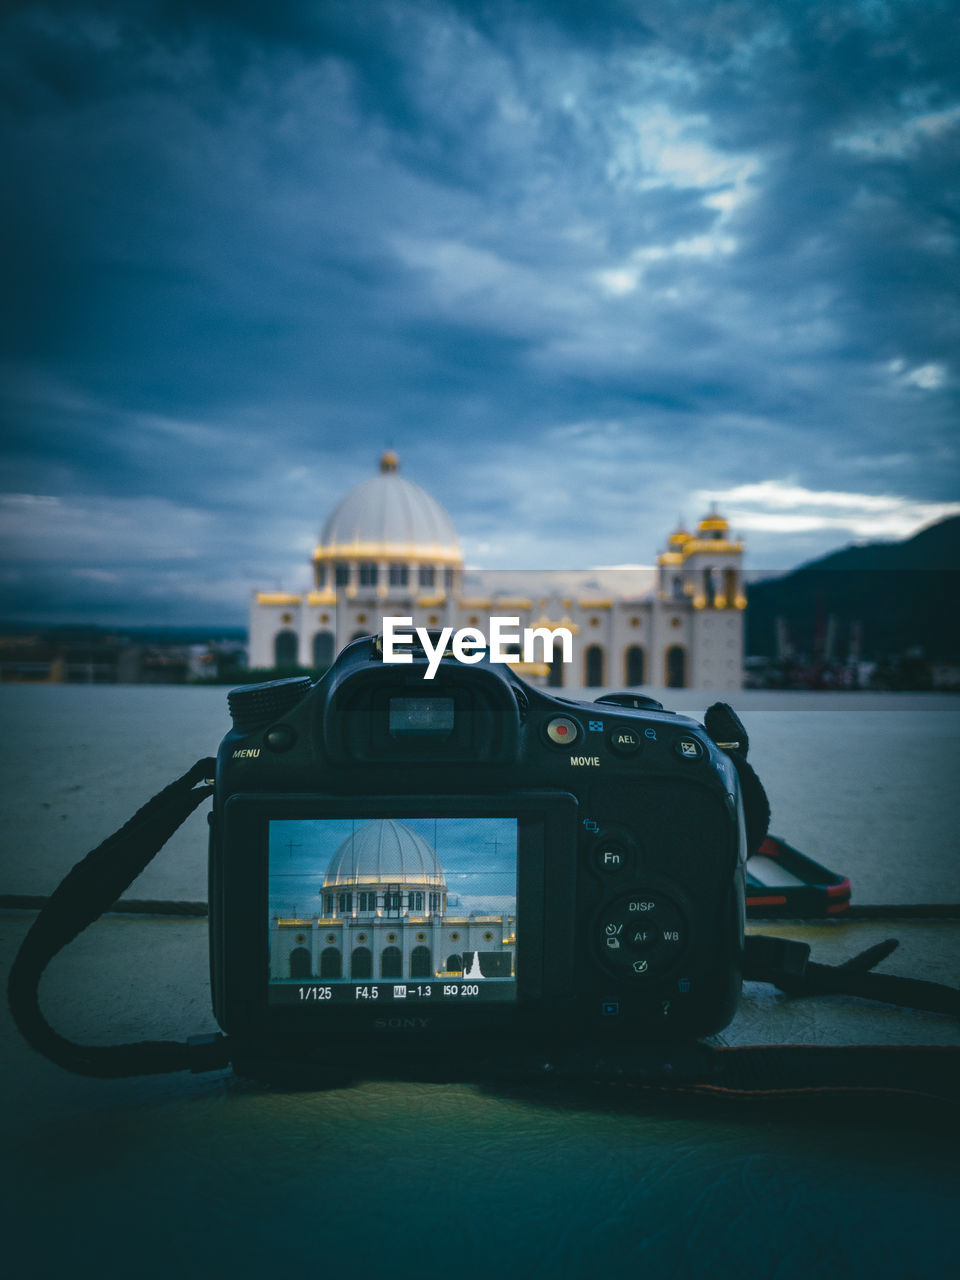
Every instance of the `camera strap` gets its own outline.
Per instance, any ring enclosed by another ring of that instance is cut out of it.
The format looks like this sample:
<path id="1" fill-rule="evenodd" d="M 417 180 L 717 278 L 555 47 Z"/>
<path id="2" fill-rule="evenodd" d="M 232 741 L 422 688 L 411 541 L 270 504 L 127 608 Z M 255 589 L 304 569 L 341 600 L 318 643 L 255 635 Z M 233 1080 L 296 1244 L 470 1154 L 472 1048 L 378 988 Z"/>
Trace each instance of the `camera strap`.
<path id="1" fill-rule="evenodd" d="M 75 1073 L 100 1077 L 121 1077 L 189 1070 L 200 1072 L 224 1068 L 250 1051 L 221 1033 L 193 1037 L 184 1042 L 153 1041 L 101 1046 L 82 1045 L 67 1040 L 49 1026 L 40 1009 L 38 993 L 40 978 L 52 958 L 112 906 L 192 812 L 213 793 L 214 759 L 203 759 L 146 803 L 127 823 L 76 864 L 44 904 L 21 945 L 8 978 L 8 999 L 16 1025 L 32 1047 L 50 1060 Z M 830 1093 L 867 1092 L 904 1093 L 960 1103 L 960 1049 L 922 1046 L 757 1046 L 718 1048 L 697 1044 L 671 1050 L 669 1062 L 618 1064 L 607 1079 L 648 1089 L 740 1096 L 788 1096 L 815 1091 Z M 894 939 L 877 945 L 835 967 L 811 962 L 807 943 L 751 934 L 745 939 L 744 978 L 771 983 L 789 995 L 847 994 L 960 1018 L 960 991 L 944 984 L 871 972 L 898 945 Z M 598 1066 L 572 1063 L 565 1077 L 596 1078 Z M 518 1080 L 530 1074 L 519 1061 L 510 1072 Z M 488 1074 L 503 1078 L 502 1065 Z M 537 1074 L 548 1069 L 527 1064 Z"/>
<path id="2" fill-rule="evenodd" d="M 146 803 L 128 822 L 75 865 L 43 906 L 21 946 L 8 977 L 8 1000 L 16 1025 L 33 1048 L 62 1067 L 76 1073 L 100 1077 L 119 1077 L 170 1072 L 186 1069 L 205 1070 L 226 1066 L 230 1058 L 222 1051 L 226 1037 L 202 1037 L 202 1043 L 152 1042 L 90 1047 L 68 1041 L 49 1026 L 40 1009 L 38 995 L 39 978 L 52 958 L 114 903 L 200 803 L 213 794 L 213 786 L 205 782 L 214 775 L 215 761 L 208 758 L 202 760 Z"/>

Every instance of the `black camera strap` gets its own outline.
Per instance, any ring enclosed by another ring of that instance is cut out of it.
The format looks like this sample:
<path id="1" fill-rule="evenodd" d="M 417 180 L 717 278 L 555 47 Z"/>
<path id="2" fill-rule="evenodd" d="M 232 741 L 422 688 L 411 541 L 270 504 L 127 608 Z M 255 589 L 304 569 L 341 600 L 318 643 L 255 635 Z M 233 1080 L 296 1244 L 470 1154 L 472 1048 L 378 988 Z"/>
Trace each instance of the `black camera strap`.
<path id="1" fill-rule="evenodd" d="M 224 1037 L 204 1037 L 202 1043 L 150 1042 L 105 1046 L 85 1046 L 68 1041 L 49 1026 L 40 1009 L 38 995 L 39 980 L 50 959 L 113 905 L 186 819 L 214 790 L 207 782 L 216 768 L 214 759 L 203 759 L 146 803 L 127 823 L 75 865 L 43 906 L 21 946 L 8 977 L 8 994 L 11 1011 L 18 1028 L 34 1049 L 61 1066 L 76 1073 L 100 1077 L 117 1077 L 164 1073 L 186 1069 L 205 1070 L 228 1065 Z"/>
<path id="2" fill-rule="evenodd" d="M 32 1048 L 72 1072 L 101 1078 L 222 1069 L 250 1051 L 220 1033 L 195 1037 L 185 1042 L 153 1041 L 101 1046 L 80 1045 L 65 1039 L 50 1027 L 39 1008 L 39 981 L 49 961 L 84 929 L 109 910 L 188 816 L 213 793 L 214 759 L 203 759 L 147 803 L 122 827 L 75 865 L 43 906 L 23 942 L 9 974 L 8 997 L 14 1021 Z M 778 1097 L 809 1093 L 903 1093 L 960 1103 L 960 1048 L 858 1046 L 838 1047 L 796 1046 L 717 1048 L 697 1044 L 679 1047 L 654 1061 L 619 1062 L 598 1074 L 607 1081 L 656 1091 Z M 836 967 L 810 962 L 806 943 L 752 934 L 745 941 L 744 978 L 771 983 L 790 995 L 847 994 L 960 1018 L 960 991 L 944 984 L 871 972 L 898 945 L 894 939 L 874 946 Z M 572 1061 L 553 1078 L 597 1079 L 598 1065 Z M 516 1062 L 508 1070 L 515 1079 L 556 1071 L 557 1064 Z M 503 1078 L 503 1060 L 478 1075 Z"/>

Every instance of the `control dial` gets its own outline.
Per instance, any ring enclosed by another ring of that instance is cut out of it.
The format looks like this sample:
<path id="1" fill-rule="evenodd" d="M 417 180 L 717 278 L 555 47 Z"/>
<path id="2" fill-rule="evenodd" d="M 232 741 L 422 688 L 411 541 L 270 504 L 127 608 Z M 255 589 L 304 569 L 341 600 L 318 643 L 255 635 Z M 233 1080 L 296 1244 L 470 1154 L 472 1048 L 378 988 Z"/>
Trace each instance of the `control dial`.
<path id="1" fill-rule="evenodd" d="M 660 891 L 637 889 L 614 900 L 605 907 L 594 926 L 594 941 L 606 968 L 621 977 L 644 982 L 668 970 L 680 957 L 687 945 L 687 929 L 683 912 L 675 901 Z"/>
<path id="2" fill-rule="evenodd" d="M 595 699 L 596 703 L 627 707 L 633 709 L 663 711 L 663 704 L 651 697 L 627 692 L 616 692 L 603 695 Z"/>
<path id="3" fill-rule="evenodd" d="M 235 730 L 247 732 L 270 724 L 301 701 L 312 685 L 310 677 L 294 677 L 238 688 L 228 693 L 228 704 Z"/>

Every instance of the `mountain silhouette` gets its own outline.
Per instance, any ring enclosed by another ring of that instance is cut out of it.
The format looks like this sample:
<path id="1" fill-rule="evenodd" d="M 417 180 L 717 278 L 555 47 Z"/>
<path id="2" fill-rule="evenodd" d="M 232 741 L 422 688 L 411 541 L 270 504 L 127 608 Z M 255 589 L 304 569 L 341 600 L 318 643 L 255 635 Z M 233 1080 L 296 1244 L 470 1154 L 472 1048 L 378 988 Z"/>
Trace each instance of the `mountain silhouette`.
<path id="1" fill-rule="evenodd" d="M 900 542 L 849 546 L 803 566 L 782 577 L 748 585 L 747 654 L 753 656 L 777 656 L 777 618 L 783 619 L 794 652 L 813 658 L 822 652 L 825 638 L 832 632 L 835 656 L 844 658 L 858 629 L 860 634 L 860 657 L 877 661 L 918 649 L 929 661 L 956 662 L 960 659 L 960 516 L 945 519 Z"/>

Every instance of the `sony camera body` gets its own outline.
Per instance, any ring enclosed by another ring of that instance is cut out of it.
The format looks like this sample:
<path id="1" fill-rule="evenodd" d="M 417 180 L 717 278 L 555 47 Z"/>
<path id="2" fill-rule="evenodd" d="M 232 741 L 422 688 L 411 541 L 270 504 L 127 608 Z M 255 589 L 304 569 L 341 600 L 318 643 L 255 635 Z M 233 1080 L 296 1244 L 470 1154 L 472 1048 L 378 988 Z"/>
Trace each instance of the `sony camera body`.
<path id="1" fill-rule="evenodd" d="M 392 1053 L 470 1057 L 591 1045 L 595 1051 L 702 1036 L 726 1026 L 737 1006 L 743 950 L 745 834 L 737 771 L 700 724 L 633 694 L 614 694 L 593 703 L 572 701 L 527 685 L 507 666 L 444 657 L 428 682 L 426 657 L 415 649 L 406 665 L 385 664 L 377 639 L 352 642 L 321 680 L 297 679 L 244 687 L 229 694 L 234 725 L 219 748 L 210 853 L 211 966 L 215 1013 L 223 1030 L 260 1053 L 330 1064 L 345 1056 L 361 1062 Z"/>

